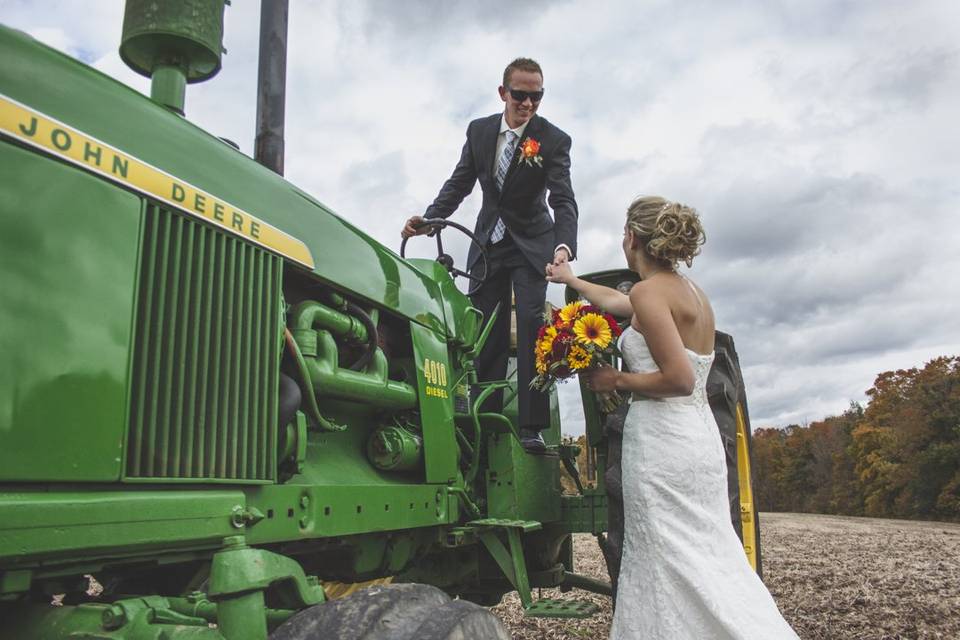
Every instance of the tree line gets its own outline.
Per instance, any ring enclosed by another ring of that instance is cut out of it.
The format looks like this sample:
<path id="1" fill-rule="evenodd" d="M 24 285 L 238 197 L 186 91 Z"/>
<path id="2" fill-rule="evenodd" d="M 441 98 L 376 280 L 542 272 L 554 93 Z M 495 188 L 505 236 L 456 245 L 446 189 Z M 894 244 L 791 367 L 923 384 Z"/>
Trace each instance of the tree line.
<path id="1" fill-rule="evenodd" d="M 807 425 L 757 429 L 752 436 L 752 457 L 755 499 L 761 511 L 810 512 L 862 516 L 960 521 L 960 356 L 944 356 L 926 363 L 923 367 L 884 372 L 877 376 L 865 405 L 854 403 L 844 412 Z"/>

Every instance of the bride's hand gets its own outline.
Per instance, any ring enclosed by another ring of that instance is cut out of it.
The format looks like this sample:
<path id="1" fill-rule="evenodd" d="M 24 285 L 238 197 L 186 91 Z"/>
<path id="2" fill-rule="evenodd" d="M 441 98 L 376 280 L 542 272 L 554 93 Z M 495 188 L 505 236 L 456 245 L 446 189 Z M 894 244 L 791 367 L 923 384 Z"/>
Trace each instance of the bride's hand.
<path id="1" fill-rule="evenodd" d="M 589 390 L 596 392 L 607 392 L 616 391 L 617 386 L 617 381 L 621 372 L 608 364 L 604 363 L 597 368 L 587 371 L 580 374 L 585 380 L 586 385 Z"/>
<path id="2" fill-rule="evenodd" d="M 568 261 L 560 264 L 547 264 L 545 268 L 546 279 L 550 282 L 565 284 L 569 284 L 576 278 Z"/>

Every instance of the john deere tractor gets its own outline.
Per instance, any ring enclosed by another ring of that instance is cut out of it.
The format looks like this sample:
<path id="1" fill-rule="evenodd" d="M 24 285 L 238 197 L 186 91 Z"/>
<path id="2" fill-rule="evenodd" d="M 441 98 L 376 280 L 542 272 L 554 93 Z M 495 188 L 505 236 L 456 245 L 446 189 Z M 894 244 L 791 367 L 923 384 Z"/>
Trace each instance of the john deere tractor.
<path id="1" fill-rule="evenodd" d="M 459 271 L 440 246 L 439 259 L 405 259 L 282 178 L 282 97 L 286 18 L 284 2 L 264 2 L 261 73 L 256 161 L 184 118 L 185 86 L 216 75 L 221 64 L 224 0 L 128 0 L 119 54 L 130 67 L 152 79 L 150 98 L 17 31 L 0 26 L 0 371 L 0 638 L 159 640 L 508 637 L 487 608 L 515 590 L 528 616 L 586 616 L 595 607 L 575 600 L 532 599 L 535 586 L 611 593 L 611 584 L 576 574 L 571 533 L 600 534 L 608 528 L 607 448 L 616 423 L 584 392 L 587 440 L 601 477 L 597 486 L 561 496 L 561 466 L 576 474 L 576 448 L 562 443 L 555 395 L 546 456 L 527 455 L 517 441 L 515 379 L 480 383 L 473 365 L 493 319 L 482 317 L 453 282 Z M 734 420 L 724 428 L 735 453 L 731 481 L 746 479 L 748 428 L 735 353 L 713 396 Z M 749 482 L 741 481 L 732 506 L 749 554 L 757 555 Z M 502 413 L 479 410 L 491 393 L 505 395 Z M 595 279 L 613 284 L 629 279 L 627 272 L 604 272 Z M 612 567 L 616 564 L 616 536 L 601 538 Z"/>

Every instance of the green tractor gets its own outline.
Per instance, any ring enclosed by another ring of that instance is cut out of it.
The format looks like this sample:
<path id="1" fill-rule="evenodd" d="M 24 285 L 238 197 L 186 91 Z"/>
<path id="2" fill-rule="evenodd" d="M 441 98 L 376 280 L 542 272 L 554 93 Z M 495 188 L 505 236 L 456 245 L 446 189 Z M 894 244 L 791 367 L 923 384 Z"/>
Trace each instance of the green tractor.
<path id="1" fill-rule="evenodd" d="M 588 445 L 597 459 L 598 485 L 561 496 L 561 466 L 576 474 L 577 448 L 562 443 L 555 395 L 546 456 L 527 455 L 516 438 L 515 380 L 479 384 L 473 364 L 490 324 L 455 286 L 450 259 L 403 259 L 282 178 L 282 139 L 269 108 L 283 79 L 263 78 L 256 162 L 183 118 L 185 85 L 211 77 L 220 67 L 224 0 L 128 1 L 120 55 L 132 68 L 153 78 L 150 99 L 19 32 L 0 26 L 0 216 L 4 229 L 0 261 L 0 638 L 227 640 L 334 638 L 502 638 L 507 632 L 486 608 L 515 590 L 528 616 L 579 617 L 593 613 L 590 603 L 532 598 L 534 587 L 578 588 L 609 594 L 612 585 L 575 574 L 571 533 L 597 534 L 615 574 L 617 542 L 608 530 L 609 471 L 616 471 L 616 416 L 602 415 L 590 393 L 583 393 Z M 758 562 L 756 515 L 750 499 L 747 414 L 732 342 L 711 393 L 731 452 L 733 511 L 749 554 Z M 264 3 L 263 39 L 285 35 L 284 3 Z M 503 413 L 478 411 L 486 396 L 506 390 Z M 620 271 L 596 274 L 596 281 L 617 284 L 631 276 Z"/>

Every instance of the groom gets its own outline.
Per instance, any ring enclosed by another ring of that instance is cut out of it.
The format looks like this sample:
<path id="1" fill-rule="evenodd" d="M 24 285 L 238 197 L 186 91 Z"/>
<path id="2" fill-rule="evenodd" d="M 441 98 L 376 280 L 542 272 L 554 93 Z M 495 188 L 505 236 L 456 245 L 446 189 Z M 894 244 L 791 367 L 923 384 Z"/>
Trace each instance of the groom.
<path id="1" fill-rule="evenodd" d="M 471 283 L 471 301 L 488 319 L 499 302 L 500 313 L 476 364 L 480 381 L 505 379 L 510 341 L 511 291 L 516 299 L 519 425 L 522 446 L 530 453 L 542 453 L 547 449 L 539 432 L 549 424 L 549 395 L 528 388 L 535 373 L 534 344 L 542 319 L 546 293 L 545 266 L 573 260 L 576 250 L 578 210 L 570 180 L 570 136 L 536 113 L 544 94 L 542 69 L 534 60 L 519 57 L 506 67 L 498 94 L 505 105 L 504 112 L 475 120 L 468 126 L 460 160 L 424 216 L 412 216 L 401 231 L 404 238 L 430 231 L 413 227 L 429 219 L 449 217 L 479 181 L 483 198 L 474 231 L 478 241 L 486 246 L 489 261 L 485 268 L 479 249 L 471 243 L 467 263 L 471 275 L 487 278 L 479 288 Z M 485 410 L 501 410 L 502 394 L 496 395 Z M 553 211 L 553 219 L 548 212 L 547 201 Z"/>

